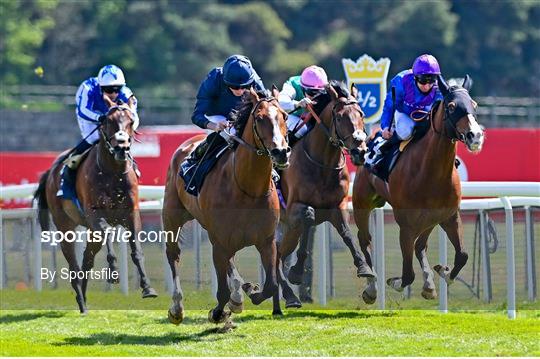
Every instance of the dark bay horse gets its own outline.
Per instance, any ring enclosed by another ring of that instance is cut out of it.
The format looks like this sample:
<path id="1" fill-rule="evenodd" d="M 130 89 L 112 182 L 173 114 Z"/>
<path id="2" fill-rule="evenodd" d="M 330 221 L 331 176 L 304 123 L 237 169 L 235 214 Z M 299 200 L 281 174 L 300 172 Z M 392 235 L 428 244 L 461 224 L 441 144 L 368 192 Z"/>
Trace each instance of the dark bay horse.
<path id="1" fill-rule="evenodd" d="M 366 136 L 364 129 L 364 114 L 357 101 L 354 86 L 352 96 L 343 83 L 332 81 L 326 88 L 326 93 L 320 95 L 315 98 L 316 104 L 313 110 L 320 118 L 320 122 L 294 146 L 291 155 L 291 167 L 282 172 L 282 191 L 287 204 L 286 212 L 282 219 L 284 223 L 284 233 L 282 242 L 277 246 L 282 260 L 292 253 L 296 247 L 301 236 L 300 246 L 297 252 L 297 263 L 289 269 L 288 280 L 294 284 L 301 284 L 304 270 L 310 228 L 328 220 L 335 227 L 352 254 L 358 277 L 371 277 L 373 274 L 351 232 L 348 224 L 349 214 L 347 209 L 349 185 L 350 181 L 343 151 L 355 149 L 364 143 Z M 281 283 L 287 307 L 298 306 L 296 298 L 286 283 Z"/>
<path id="2" fill-rule="evenodd" d="M 277 92 L 274 88 L 274 97 L 260 96 L 251 89 L 237 115 L 236 127 L 243 141 L 234 151 L 227 151 L 218 161 L 205 180 L 198 197 L 186 193 L 183 179 L 178 174 L 181 163 L 204 138 L 203 134 L 182 143 L 173 156 L 169 166 L 166 184 L 162 217 L 165 230 L 177 232 L 187 221 L 195 218 L 208 232 L 213 250 L 212 254 L 218 282 L 217 306 L 209 311 L 209 320 L 214 323 L 225 322 L 231 313 L 223 310 L 227 302 L 234 313 L 242 310 L 241 281 L 234 267 L 233 258 L 236 252 L 245 247 L 255 245 L 260 254 L 266 277 L 262 291 L 250 290 L 249 295 L 253 303 L 258 304 L 276 293 L 278 289 L 276 267 L 277 262 L 275 232 L 279 217 L 279 202 L 275 186 L 271 178 L 272 165 L 283 168 L 288 166 L 290 149 L 286 140 L 285 112 L 281 108 L 277 100 Z M 171 306 L 168 313 L 169 320 L 176 325 L 184 319 L 183 295 L 180 284 L 179 269 L 181 251 L 178 242 L 167 241 L 166 252 L 173 278 L 174 287 Z"/>
<path id="3" fill-rule="evenodd" d="M 90 150 L 87 157 L 78 167 L 76 179 L 76 191 L 80 206 L 80 211 L 72 201 L 61 198 L 56 195 L 60 185 L 60 174 L 66 154 L 61 154 L 55 161 L 50 169 L 42 175 L 35 197 L 38 201 L 40 212 L 39 220 L 43 231 L 49 230 L 48 210 L 50 210 L 56 229 L 64 233 L 74 230 L 79 224 L 94 232 L 99 232 L 103 239 L 112 226 L 121 225 L 132 234 L 129 239 L 132 259 L 138 271 L 143 298 L 156 297 L 157 293 L 151 286 L 144 267 L 144 259 L 140 244 L 137 239 L 137 234 L 141 228 L 138 193 L 138 181 L 129 152 L 133 130 L 132 126 L 134 114 L 128 104 L 117 105 L 104 96 L 109 108 L 105 121 L 99 125 L 100 137 L 99 143 Z M 93 268 L 95 256 L 104 243 L 100 241 L 88 241 L 85 251 L 81 268 L 77 262 L 74 242 L 65 240 L 60 243 L 62 251 L 68 263 L 70 273 L 81 272 L 85 273 L 82 279 L 71 279 L 71 284 L 76 294 L 76 299 L 81 313 L 86 313 L 86 291 L 88 279 L 87 273 Z M 111 272 L 116 270 L 116 257 L 110 240 L 105 240 L 108 252 L 107 259 Z"/>
<path id="4" fill-rule="evenodd" d="M 358 169 L 353 188 L 353 203 L 355 219 L 358 227 L 358 238 L 369 265 L 372 265 L 371 254 L 371 238 L 368 227 L 370 213 L 373 208 L 382 206 L 386 200 L 392 205 L 395 218 L 400 228 L 400 243 L 403 259 L 402 276 L 388 279 L 387 284 L 396 290 L 401 291 L 413 282 L 415 275 L 412 267 L 414 253 L 420 263 L 424 278 L 422 296 L 427 299 L 436 298 L 436 292 L 432 271 L 427 260 L 427 241 L 430 233 L 436 225 L 441 225 L 455 249 L 454 266 L 450 272 L 448 267 L 438 265 L 433 268 L 450 284 L 467 262 L 468 256 L 464 249 L 462 224 L 459 212 L 461 193 L 460 180 L 455 165 L 457 141 L 464 142 L 468 150 L 474 153 L 481 152 L 484 140 L 483 128 L 476 121 L 476 104 L 471 98 L 468 91 L 473 81 L 467 76 L 462 85 L 449 87 L 441 76 L 439 80 L 439 87 L 444 97 L 442 102 L 434 105 L 426 121 L 430 121 L 430 128 L 425 136 L 417 141 L 410 143 L 401 156 L 386 183 L 363 168 Z M 375 301 L 377 293 L 373 278 L 363 293 L 363 300 L 370 305 Z"/>

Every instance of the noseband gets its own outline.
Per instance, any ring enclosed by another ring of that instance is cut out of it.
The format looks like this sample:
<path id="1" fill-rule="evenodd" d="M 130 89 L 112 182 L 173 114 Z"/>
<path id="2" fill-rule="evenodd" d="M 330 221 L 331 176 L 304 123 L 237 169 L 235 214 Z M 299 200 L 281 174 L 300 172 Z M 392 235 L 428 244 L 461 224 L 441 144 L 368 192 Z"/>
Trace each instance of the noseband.
<path id="1" fill-rule="evenodd" d="M 464 92 L 468 94 L 467 90 L 463 88 L 458 88 L 448 93 L 443 99 L 444 112 L 443 125 L 445 130 L 444 135 L 454 143 L 457 141 L 465 143 L 465 135 L 459 132 L 456 125 L 452 120 L 447 103 L 448 97 L 456 92 Z M 442 131 L 439 131 L 435 128 L 435 124 L 433 120 L 434 116 L 433 111 L 434 111 L 433 107 L 430 113 L 430 117 L 432 125 L 434 132 L 440 135 Z M 448 133 L 453 133 L 453 135 L 449 135 Z"/>

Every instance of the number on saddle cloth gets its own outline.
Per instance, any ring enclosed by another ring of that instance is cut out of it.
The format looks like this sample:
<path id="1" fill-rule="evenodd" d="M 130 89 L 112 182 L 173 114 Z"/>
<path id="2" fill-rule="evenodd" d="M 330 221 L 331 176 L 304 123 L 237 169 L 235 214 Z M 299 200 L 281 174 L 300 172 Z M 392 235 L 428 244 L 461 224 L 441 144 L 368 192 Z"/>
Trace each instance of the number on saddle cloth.
<path id="1" fill-rule="evenodd" d="M 209 135 L 182 163 L 179 170 L 179 176 L 184 180 L 186 192 L 195 196 L 198 196 L 207 175 L 212 169 L 220 158 L 226 151 L 229 147 L 226 140 L 216 132 Z"/>
<path id="2" fill-rule="evenodd" d="M 367 143 L 368 150 L 365 156 L 365 161 L 364 165 L 369 171 L 385 181 L 388 181 L 390 173 L 396 163 L 400 153 L 399 146 L 400 142 L 394 140 L 394 137 L 386 141 L 382 137 L 382 132 L 378 131 L 372 140 Z"/>

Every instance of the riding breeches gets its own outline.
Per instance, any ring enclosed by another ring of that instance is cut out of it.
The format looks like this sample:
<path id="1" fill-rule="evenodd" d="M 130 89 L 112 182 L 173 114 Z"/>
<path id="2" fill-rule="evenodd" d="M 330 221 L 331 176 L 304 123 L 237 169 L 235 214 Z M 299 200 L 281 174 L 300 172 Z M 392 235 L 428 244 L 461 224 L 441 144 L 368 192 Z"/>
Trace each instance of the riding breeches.
<path id="1" fill-rule="evenodd" d="M 81 133 L 83 139 L 86 138 L 86 141 L 91 144 L 96 143 L 99 139 L 99 131 L 97 130 L 94 131 L 98 125 L 97 123 L 88 121 L 80 117 L 77 117 L 78 122 Z M 87 139 L 86 137 L 91 133 L 91 134 Z M 95 131 L 92 133 L 90 132 Z"/>
<path id="2" fill-rule="evenodd" d="M 300 117 L 289 113 L 286 124 L 289 131 L 291 132 L 297 127 L 295 126 L 300 126 L 303 121 Z M 295 137 L 300 138 L 304 136 L 308 131 L 309 130 L 307 125 L 303 125 L 303 126 L 299 128 L 295 134 Z"/>
<path id="3" fill-rule="evenodd" d="M 395 111 L 394 115 L 395 123 L 395 131 L 400 140 L 408 140 L 412 135 L 416 122 L 410 118 L 410 116 L 405 114 L 401 112 Z"/>

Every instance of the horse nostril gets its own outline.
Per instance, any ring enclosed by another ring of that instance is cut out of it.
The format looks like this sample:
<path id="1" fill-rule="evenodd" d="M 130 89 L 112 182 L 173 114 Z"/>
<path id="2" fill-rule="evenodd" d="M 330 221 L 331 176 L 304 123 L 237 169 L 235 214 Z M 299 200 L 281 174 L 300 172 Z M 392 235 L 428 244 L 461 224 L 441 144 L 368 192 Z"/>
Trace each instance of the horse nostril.
<path id="1" fill-rule="evenodd" d="M 466 135 L 466 137 L 468 140 L 472 140 L 476 137 L 474 133 L 473 132 L 469 132 Z"/>

